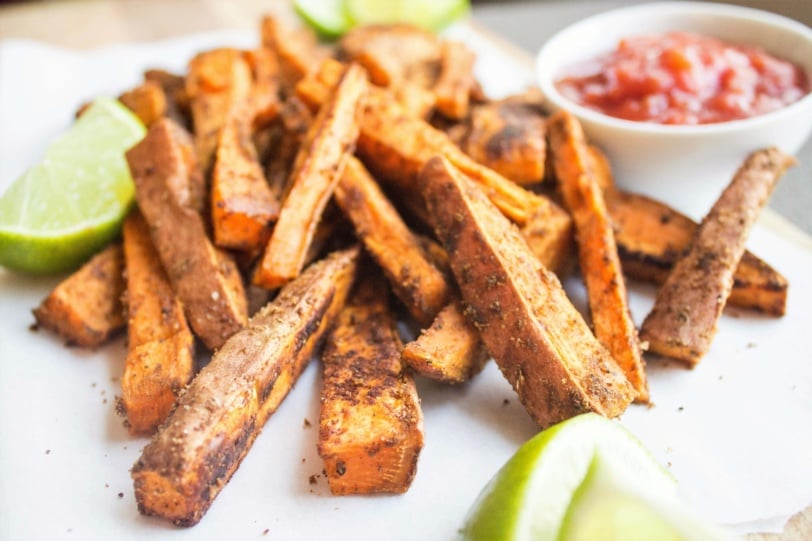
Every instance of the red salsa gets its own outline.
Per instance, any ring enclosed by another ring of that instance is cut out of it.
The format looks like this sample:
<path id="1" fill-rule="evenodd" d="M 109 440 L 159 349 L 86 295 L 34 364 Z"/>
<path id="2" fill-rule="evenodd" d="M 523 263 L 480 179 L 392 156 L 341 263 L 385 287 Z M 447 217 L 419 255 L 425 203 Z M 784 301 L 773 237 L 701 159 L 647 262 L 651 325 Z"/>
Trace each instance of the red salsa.
<path id="1" fill-rule="evenodd" d="M 641 36 L 621 40 L 615 51 L 573 68 L 556 82 L 557 89 L 566 97 L 582 105 L 622 119 L 684 125 L 715 123 L 755 116 L 781 108 L 800 99 L 809 92 L 809 83 L 802 69 L 792 63 L 778 59 L 755 47 L 732 45 L 713 38 L 686 33 L 675 32 L 657 36 Z"/>

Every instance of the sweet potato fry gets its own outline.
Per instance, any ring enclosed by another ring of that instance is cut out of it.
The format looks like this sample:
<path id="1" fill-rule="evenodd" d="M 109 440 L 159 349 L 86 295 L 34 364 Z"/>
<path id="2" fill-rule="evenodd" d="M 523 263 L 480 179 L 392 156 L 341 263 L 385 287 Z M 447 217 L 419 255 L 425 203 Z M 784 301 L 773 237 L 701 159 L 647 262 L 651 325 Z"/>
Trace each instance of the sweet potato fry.
<path id="1" fill-rule="evenodd" d="M 263 47 L 244 51 L 244 57 L 250 69 L 252 76 L 252 83 L 249 93 L 248 100 L 251 106 L 252 121 L 251 126 L 252 132 L 268 126 L 276 117 L 281 106 L 279 95 L 279 74 L 280 70 L 278 60 L 273 51 Z"/>
<path id="2" fill-rule="evenodd" d="M 483 341 L 533 419 L 543 428 L 582 412 L 594 411 L 608 417 L 615 417 L 622 413 L 635 396 L 635 392 L 609 353 L 594 337 L 579 312 L 573 307 L 555 275 L 533 263 L 533 256 L 518 231 L 497 209 L 482 192 L 444 158 L 438 157 L 429 161 L 420 175 L 421 187 L 437 233 L 449 253 L 452 269 L 467 307 L 466 315 L 479 330 Z"/>
<path id="3" fill-rule="evenodd" d="M 185 88 L 190 100 L 190 104 L 196 149 L 201 170 L 207 175 L 213 163 L 220 130 L 224 124 L 231 108 L 236 104 L 248 98 L 252 85 L 251 69 L 240 50 L 228 48 L 222 48 L 198 54 L 190 62 Z"/>
<path id="4" fill-rule="evenodd" d="M 447 302 L 450 294 L 450 287 L 442 273 L 435 267 L 424 252 L 419 239 L 413 234 L 361 163 L 353 157 L 349 160 L 334 194 L 336 202 L 353 224 L 356 234 L 385 273 L 394 291 L 415 319 L 422 324 L 428 324 Z"/>
<path id="5" fill-rule="evenodd" d="M 440 311 L 430 326 L 424 329 L 418 337 L 405 345 L 401 355 L 404 362 L 417 373 L 431 379 L 447 383 L 461 383 L 467 381 L 481 370 L 488 357 L 487 351 L 483 345 L 478 331 L 466 318 L 459 299 L 455 299 Z"/>
<path id="6" fill-rule="evenodd" d="M 132 469 L 136 498 L 140 513 L 162 517 L 182 526 L 192 526 L 202 518 L 216 496 L 231 478 L 267 420 L 288 393 L 309 361 L 320 339 L 333 322 L 343 305 L 353 280 L 359 250 L 354 248 L 337 253 L 311 266 L 296 280 L 287 285 L 274 300 L 253 317 L 247 327 L 233 336 L 217 351 L 209 364 L 203 368 L 180 398 L 169 419 L 146 447 Z"/>
<path id="7" fill-rule="evenodd" d="M 211 212 L 214 242 L 219 247 L 251 252 L 258 250 L 267 243 L 273 222 L 277 219 L 279 212 L 279 203 L 266 180 L 251 139 L 251 128 L 253 108 L 246 103 L 232 109 L 220 133 L 211 187 Z"/>
<path id="8" fill-rule="evenodd" d="M 441 55 L 441 42 L 435 34 L 412 25 L 404 24 L 360 25 L 344 35 L 339 43 L 338 56 L 345 61 L 355 61 L 368 71 L 371 82 L 376 85 L 396 88 L 405 83 L 420 88 L 429 89 L 436 79 Z"/>
<path id="9" fill-rule="evenodd" d="M 340 81 L 332 97 L 323 105 L 298 153 L 291 175 L 290 187 L 261 263 L 254 275 L 254 284 L 270 289 L 279 287 L 297 276 L 303 266 L 307 251 L 322 212 L 342 174 L 347 161 L 353 151 L 358 134 L 358 113 L 368 85 L 362 67 L 351 65 Z"/>
<path id="10" fill-rule="evenodd" d="M 187 324 L 182 305 L 172 290 L 152 242 L 147 224 L 136 209 L 125 220 L 123 228 L 123 244 L 127 282 L 126 301 L 128 320 L 128 352 L 121 381 L 122 391 L 120 410 L 126 417 L 130 434 L 150 434 L 165 420 L 179 393 L 192 378 L 194 367 L 194 338 Z"/>
<path id="11" fill-rule="evenodd" d="M 658 293 L 654 306 L 641 326 L 641 338 L 648 341 L 652 352 L 680 360 L 692 366 L 696 365 L 708 350 L 716 331 L 717 322 L 729 296 L 733 283 L 735 270 L 745 250 L 745 242 L 751 228 L 784 171 L 796 161 L 774 147 L 754 152 L 748 156 L 730 183 L 696 230 L 690 249 L 685 256 L 679 259 Z"/>
<path id="12" fill-rule="evenodd" d="M 545 177 L 546 155 L 547 151 L 545 121 L 540 107 L 535 103 L 528 101 L 523 94 L 503 100 L 476 106 L 472 108 L 467 131 L 460 146 L 470 156 L 478 162 L 489 167 L 517 183 L 525 185 L 539 182 Z"/>
<path id="13" fill-rule="evenodd" d="M 478 183 L 504 214 L 520 225 L 524 224 L 539 205 L 537 200 L 543 198 L 524 189 L 490 169 L 479 164 L 465 154 L 442 132 L 403 109 L 385 89 L 370 87 L 361 116 L 357 153 L 375 176 L 400 185 L 407 189 L 413 188 L 418 174 L 423 165 L 436 154 L 442 154 L 459 169 Z M 329 59 L 322 62 L 317 72 L 301 81 L 296 88 L 297 95 L 312 108 L 317 107 L 329 94 L 330 85 L 334 83 L 342 65 L 334 60 Z"/>
<path id="14" fill-rule="evenodd" d="M 33 312 L 37 325 L 48 329 L 66 339 L 67 343 L 85 347 L 97 347 L 124 326 L 125 322 L 121 300 L 124 289 L 122 248 L 120 244 L 112 244 L 94 256 L 79 269 L 62 281 L 56 287 Z"/>
<path id="15" fill-rule="evenodd" d="M 167 111 L 167 98 L 163 90 L 159 84 L 148 80 L 134 88 L 121 94 L 118 99 L 127 107 L 148 127 L 156 121 L 166 115 Z"/>
<path id="16" fill-rule="evenodd" d="M 646 403 L 649 397 L 644 361 L 636 330 L 628 305 L 626 288 L 611 223 L 601 189 L 592 174 L 590 156 L 580 123 L 567 111 L 559 111 L 549 118 L 548 127 L 556 175 L 563 199 L 573 218 L 578 248 L 580 267 L 586 286 L 595 335 L 608 349 L 636 391 L 636 401 Z"/>
<path id="17" fill-rule="evenodd" d="M 318 65 L 324 54 L 318 47 L 314 35 L 306 30 L 292 31 L 286 31 L 274 16 L 266 16 L 262 19 L 260 28 L 262 45 L 276 54 L 279 62 L 281 90 L 284 95 L 290 95 L 296 83 L 306 75 L 313 67 Z"/>
<path id="18" fill-rule="evenodd" d="M 441 52 L 440 74 L 433 88 L 436 99 L 436 109 L 445 116 L 452 119 L 463 119 L 469 115 L 470 94 L 475 80 L 473 73 L 475 54 L 462 42 L 447 40 L 442 43 Z"/>
<path id="19" fill-rule="evenodd" d="M 366 275 L 339 316 L 335 327 L 327 338 L 322 360 L 324 369 L 319 426 L 318 452 L 322 460 L 331 492 L 337 495 L 387 493 L 403 493 L 409 488 L 416 471 L 418 457 L 423 445 L 423 419 L 413 378 L 405 370 L 400 357 L 401 343 L 387 301 L 387 288 L 381 277 Z"/>
<path id="20" fill-rule="evenodd" d="M 141 142 L 127 152 L 127 159 L 135 183 L 137 203 L 150 227 L 153 241 L 175 292 L 182 301 L 188 319 L 194 331 L 210 349 L 216 348 L 243 326 L 246 320 L 246 302 L 240 276 L 232 260 L 217 251 L 208 239 L 202 217 L 189 206 L 189 178 L 194 174 L 184 156 L 181 130 L 168 119 L 162 119 L 154 124 Z"/>
<path id="21" fill-rule="evenodd" d="M 532 252 L 540 264 L 556 274 L 562 275 L 571 269 L 574 259 L 574 248 L 573 221 L 569 214 L 547 198 L 537 198 L 535 207 L 524 224 L 520 228 L 520 232 Z"/>
<path id="22" fill-rule="evenodd" d="M 614 224 L 615 236 L 624 274 L 631 278 L 657 284 L 663 284 L 674 265 L 687 251 L 698 226 L 691 219 L 662 203 L 641 195 L 628 193 L 617 190 L 605 191 L 607 207 Z M 746 250 L 735 270 L 732 289 L 728 301 L 729 305 L 756 310 L 772 316 L 781 316 L 785 313 L 788 287 L 786 278 L 758 257 Z"/>
<path id="23" fill-rule="evenodd" d="M 186 92 L 186 79 L 182 76 L 159 69 L 150 69 L 144 72 L 144 80 L 158 84 L 163 90 L 166 97 L 166 115 L 173 120 L 185 128 L 190 126 L 189 96 Z"/>

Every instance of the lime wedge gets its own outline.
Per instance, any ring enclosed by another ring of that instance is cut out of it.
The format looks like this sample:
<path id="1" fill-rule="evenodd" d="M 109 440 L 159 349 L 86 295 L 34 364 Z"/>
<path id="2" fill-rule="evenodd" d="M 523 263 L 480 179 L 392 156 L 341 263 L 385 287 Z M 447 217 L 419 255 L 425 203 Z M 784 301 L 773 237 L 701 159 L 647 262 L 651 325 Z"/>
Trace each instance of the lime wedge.
<path id="1" fill-rule="evenodd" d="M 474 505 L 461 532 L 461 539 L 473 541 L 485 540 L 540 541 L 587 539 L 693 539 L 673 525 L 674 514 L 668 514 L 664 510 L 677 505 L 676 483 L 674 479 L 631 434 L 618 423 L 594 414 L 584 414 L 549 428 L 525 443 L 484 488 Z M 617 537 L 606 537 L 602 531 L 610 531 L 609 524 L 621 534 Z M 635 537 L 637 531 L 643 531 L 643 537 Z M 590 537 L 595 531 L 602 532 L 596 537 Z M 719 537 L 699 537 L 699 539 L 715 539 Z"/>
<path id="2" fill-rule="evenodd" d="M 320 34 L 327 38 L 335 38 L 340 36 L 351 28 L 352 22 L 347 12 L 344 0 L 294 0 L 293 4 L 296 11 L 305 21 Z"/>
<path id="3" fill-rule="evenodd" d="M 100 98 L 80 117 L 70 129 L 50 145 L 41 161 L 18 178 L 0 198 L 0 264 L 13 270 L 40 274 L 62 272 L 76 267 L 116 236 L 123 218 L 132 204 L 135 189 L 123 153 L 145 135 L 145 127 L 129 110 L 114 99 Z"/>
<path id="4" fill-rule="evenodd" d="M 354 24 L 410 23 L 431 30 L 437 31 L 467 14 L 470 9 L 470 2 L 466 0 L 345 0 L 346 8 L 350 18 Z"/>

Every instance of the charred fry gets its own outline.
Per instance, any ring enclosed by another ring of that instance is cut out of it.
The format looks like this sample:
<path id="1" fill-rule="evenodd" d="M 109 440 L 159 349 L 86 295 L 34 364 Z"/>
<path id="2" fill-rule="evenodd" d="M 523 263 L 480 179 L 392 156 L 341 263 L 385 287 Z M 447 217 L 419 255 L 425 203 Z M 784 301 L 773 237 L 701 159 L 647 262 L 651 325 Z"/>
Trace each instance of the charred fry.
<path id="1" fill-rule="evenodd" d="M 180 526 L 192 526 L 202 518 L 216 496 L 231 478 L 267 420 L 285 397 L 310 359 L 316 346 L 342 307 L 353 280 L 359 251 L 355 248 L 337 253 L 313 265 L 296 280 L 285 287 L 276 299 L 253 317 L 247 327 L 233 336 L 217 351 L 209 364 L 201 371 L 182 395 L 168 420 L 144 450 L 132 469 L 136 498 L 140 513 L 163 517 Z"/>
<path id="2" fill-rule="evenodd" d="M 113 244 L 101 251 L 58 285 L 33 312 L 37 324 L 54 332 L 66 339 L 67 343 L 87 347 L 94 347 L 99 345 L 124 326 L 125 321 L 120 300 L 124 289 L 122 247 L 118 244 Z"/>
<path id="3" fill-rule="evenodd" d="M 752 153 L 741 166 L 730 183 L 696 230 L 689 251 L 676 264 L 658 293 L 654 306 L 641 327 L 641 338 L 648 341 L 652 352 L 680 360 L 692 366 L 697 364 L 708 350 L 717 329 L 717 322 L 732 289 L 735 270 L 745 250 L 745 242 L 751 228 L 783 172 L 796 161 L 774 147 Z"/>
<path id="4" fill-rule="evenodd" d="M 631 278 L 657 284 L 663 284 L 675 263 L 688 249 L 697 226 L 691 219 L 662 203 L 641 195 L 626 193 L 619 190 L 606 191 L 607 207 L 615 225 L 615 236 L 624 273 Z M 788 286 L 786 278 L 758 257 L 746 251 L 735 270 L 732 290 L 727 304 L 756 310 L 774 316 L 785 314 Z"/>
<path id="5" fill-rule="evenodd" d="M 608 352 L 594 337 L 580 314 L 571 304 L 555 275 L 533 263 L 533 257 L 519 233 L 474 184 L 453 168 L 447 160 L 438 157 L 431 160 L 420 174 L 421 187 L 437 233 L 449 253 L 452 268 L 467 307 L 466 315 L 478 329 L 485 344 L 531 416 L 542 428 L 582 412 L 593 411 L 613 418 L 623 412 L 636 394 Z"/>
<path id="6" fill-rule="evenodd" d="M 635 326 L 628 305 L 626 288 L 610 220 L 601 188 L 591 173 L 590 156 L 580 124 L 571 114 L 561 111 L 550 117 L 548 124 L 556 175 L 562 197 L 572 216 L 574 221 L 581 270 L 587 289 L 595 336 L 607 347 L 637 393 L 636 401 L 646 403 L 649 399 L 648 388 L 643 357 Z"/>
<path id="7" fill-rule="evenodd" d="M 415 474 L 418 457 L 423 445 L 423 419 L 414 382 L 404 369 L 400 356 L 401 345 L 393 317 L 388 308 L 386 287 L 382 279 L 367 276 L 339 315 L 335 328 L 328 337 L 322 359 L 324 368 L 319 429 L 318 452 L 322 459 L 330 489 L 333 494 L 403 493 L 408 489 Z"/>

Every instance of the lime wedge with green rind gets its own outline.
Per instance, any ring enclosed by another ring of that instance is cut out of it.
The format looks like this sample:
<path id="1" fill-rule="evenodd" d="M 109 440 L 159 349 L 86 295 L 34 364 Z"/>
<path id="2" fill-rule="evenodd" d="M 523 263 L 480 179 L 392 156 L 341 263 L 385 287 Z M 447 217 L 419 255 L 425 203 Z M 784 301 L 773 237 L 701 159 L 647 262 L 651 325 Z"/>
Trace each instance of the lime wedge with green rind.
<path id="1" fill-rule="evenodd" d="M 466 0 L 392 0 L 388 1 L 372 0 L 345 0 L 348 14 L 353 23 L 357 25 L 367 24 L 406 23 L 417 25 L 429 30 L 437 31 L 467 14 L 470 9 L 470 2 Z"/>
<path id="2" fill-rule="evenodd" d="M 118 101 L 110 98 L 98 98 L 69 130 L 51 144 L 40 162 L 29 169 L 9 187 L 0 199 L 0 265 L 16 271 L 40 274 L 56 273 L 74 269 L 118 234 L 121 222 L 133 203 L 134 187 L 124 153 L 142 138 L 146 131 L 140 120 Z"/>
<path id="3" fill-rule="evenodd" d="M 322 36 L 331 39 L 339 37 L 351 28 L 353 23 L 347 11 L 344 0 L 294 0 L 293 4 L 296 12 L 313 28 Z"/>
<path id="4" fill-rule="evenodd" d="M 622 514 L 624 508 L 629 521 L 635 516 L 652 527 L 666 523 L 665 533 L 670 527 L 669 519 L 659 511 L 648 511 L 645 504 L 649 499 L 669 503 L 677 501 L 675 480 L 631 434 L 618 423 L 594 414 L 584 414 L 548 428 L 524 444 L 485 487 L 472 508 L 461 534 L 462 539 L 473 541 L 535 541 L 558 540 L 564 526 L 572 521 L 572 513 L 577 511 L 581 517 L 590 515 L 590 506 L 595 507 L 603 522 L 616 511 Z M 614 511 L 611 507 L 600 509 L 593 505 L 596 500 L 585 498 L 591 487 L 604 487 L 608 484 L 589 484 L 590 472 L 598 468 L 601 474 L 611 472 L 612 486 L 623 487 L 616 492 L 634 500 L 638 508 L 621 503 Z M 583 504 L 571 513 L 570 508 L 576 496 Z M 618 527 L 630 527 L 627 522 Z M 580 532 L 572 529 L 572 536 Z"/>

